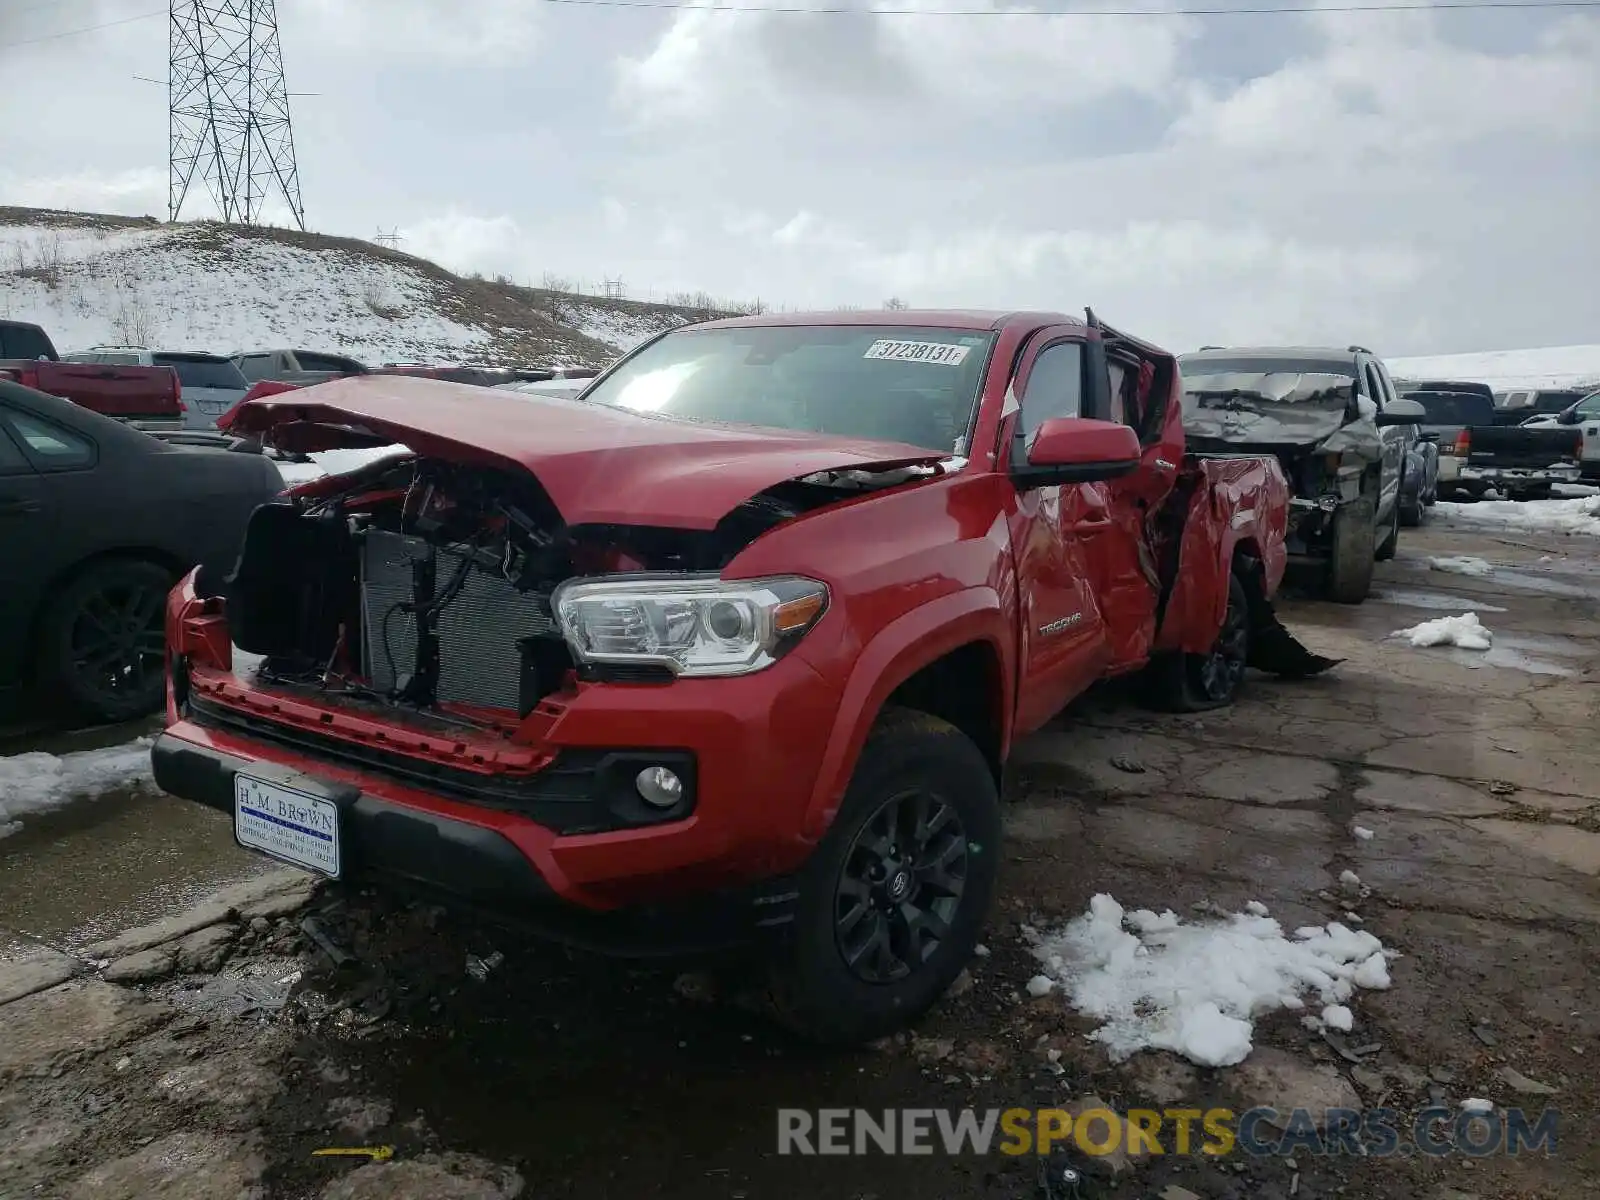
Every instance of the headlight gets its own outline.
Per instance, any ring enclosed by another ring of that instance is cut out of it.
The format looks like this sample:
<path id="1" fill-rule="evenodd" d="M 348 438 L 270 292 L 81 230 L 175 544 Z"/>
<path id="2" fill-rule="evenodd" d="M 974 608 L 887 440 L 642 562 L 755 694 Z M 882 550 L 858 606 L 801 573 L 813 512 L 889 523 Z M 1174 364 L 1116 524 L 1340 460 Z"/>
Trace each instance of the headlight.
<path id="1" fill-rule="evenodd" d="M 552 602 L 559 625 L 575 657 L 581 662 L 661 666 L 682 677 L 746 675 L 769 666 L 817 621 L 827 606 L 828 592 L 825 584 L 797 576 L 742 581 L 645 575 L 626 578 L 569 580 L 557 588 Z"/>

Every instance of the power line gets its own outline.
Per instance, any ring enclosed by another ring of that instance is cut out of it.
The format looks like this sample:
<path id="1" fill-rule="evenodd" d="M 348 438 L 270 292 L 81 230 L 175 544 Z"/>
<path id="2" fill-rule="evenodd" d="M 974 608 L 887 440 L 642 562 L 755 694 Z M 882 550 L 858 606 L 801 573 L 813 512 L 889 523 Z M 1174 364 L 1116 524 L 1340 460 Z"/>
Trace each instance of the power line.
<path id="1" fill-rule="evenodd" d="M 0 48 L 12 48 L 30 45 L 76 36 L 114 27 L 151 19 L 168 16 L 167 10 L 159 10 L 92 25 L 31 38 L 0 43 Z"/>
<path id="2" fill-rule="evenodd" d="M 1232 6 L 1138 9 L 1077 9 L 1062 11 L 1027 9 L 979 9 L 865 8 L 782 5 L 717 5 L 666 0 L 535 0 L 544 4 L 577 7 L 691 11 L 721 14 L 751 13 L 756 14 L 936 17 L 982 17 L 1056 19 L 1094 17 L 1145 17 L 1269 15 L 1530 9 L 1534 10 L 1600 8 L 1600 0 L 1421 0 L 1414 2 L 1331 5 L 1299 4 L 1280 6 Z M 168 15 L 165 9 L 40 36 L 0 43 L 0 49 L 10 49 L 76 36 Z"/>
<path id="3" fill-rule="evenodd" d="M 763 13 L 817 15 L 1057 18 L 1257 15 L 1457 10 L 1600 8 L 1600 0 L 1466 0 L 1433 2 L 1336 5 L 1242 6 L 1205 8 L 1144 9 L 1078 9 L 1059 11 L 1024 9 L 898 9 L 769 5 L 714 5 L 677 2 L 673 0 L 537 0 L 541 3 L 583 7 L 696 10 L 712 13 Z"/>

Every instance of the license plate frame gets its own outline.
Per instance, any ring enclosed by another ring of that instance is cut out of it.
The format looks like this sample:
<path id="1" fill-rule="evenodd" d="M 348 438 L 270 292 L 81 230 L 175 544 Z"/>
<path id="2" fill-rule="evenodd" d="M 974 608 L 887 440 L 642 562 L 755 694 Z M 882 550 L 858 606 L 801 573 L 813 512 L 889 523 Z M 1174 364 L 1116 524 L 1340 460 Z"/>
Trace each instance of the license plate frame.
<path id="1" fill-rule="evenodd" d="M 331 879 L 342 878 L 343 824 L 340 804 L 299 785 L 240 771 L 234 775 L 234 838 L 244 848 Z"/>

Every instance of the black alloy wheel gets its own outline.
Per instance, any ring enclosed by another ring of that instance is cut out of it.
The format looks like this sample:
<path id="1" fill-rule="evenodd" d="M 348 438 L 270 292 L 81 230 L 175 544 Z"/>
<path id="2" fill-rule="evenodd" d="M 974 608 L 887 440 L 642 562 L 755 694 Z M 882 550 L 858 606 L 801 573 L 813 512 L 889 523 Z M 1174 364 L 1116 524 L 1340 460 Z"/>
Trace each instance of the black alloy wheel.
<path id="1" fill-rule="evenodd" d="M 102 562 L 85 571 L 56 596 L 46 621 L 41 648 L 43 683 L 78 714 L 110 723 L 142 716 L 159 709 L 164 691 L 165 637 L 165 602 L 173 580 L 168 570 L 149 562 L 119 559 Z"/>
<path id="2" fill-rule="evenodd" d="M 860 1045 L 912 1025 L 939 1000 L 971 959 L 994 895 L 1003 850 L 997 773 L 971 737 L 937 715 L 893 706 L 878 716 L 827 832 L 796 879 L 797 893 L 792 926 L 772 947 L 768 996 L 773 1017 L 805 1039 L 824 1045 Z"/>
<path id="3" fill-rule="evenodd" d="M 1205 700 L 1216 703 L 1225 703 L 1233 698 L 1244 680 L 1249 652 L 1250 618 L 1248 600 L 1243 586 L 1236 574 L 1231 576 L 1227 607 L 1217 639 L 1209 653 L 1200 658 L 1193 668 L 1195 686 Z"/>
<path id="4" fill-rule="evenodd" d="M 934 954 L 947 937 L 966 890 L 967 840 L 965 829 L 955 808 L 933 793 L 908 791 L 886 800 L 860 828 L 847 851 L 835 891 L 835 931 L 837 947 L 849 970 L 864 982 L 876 985 L 902 981 Z"/>

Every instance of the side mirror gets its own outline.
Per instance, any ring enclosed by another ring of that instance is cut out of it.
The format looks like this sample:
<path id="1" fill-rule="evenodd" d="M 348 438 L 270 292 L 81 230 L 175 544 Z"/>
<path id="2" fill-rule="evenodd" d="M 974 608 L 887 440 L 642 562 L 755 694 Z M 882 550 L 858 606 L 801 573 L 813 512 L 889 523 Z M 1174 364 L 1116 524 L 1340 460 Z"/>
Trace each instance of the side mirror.
<path id="1" fill-rule="evenodd" d="M 1575 409 L 1568 409 L 1561 413 L 1557 418 L 1558 422 L 1564 425 L 1575 425 L 1580 423 L 1582 419 Z"/>
<path id="2" fill-rule="evenodd" d="M 1397 398 L 1386 405 L 1375 417 L 1375 424 L 1384 427 L 1422 424 L 1427 418 L 1427 412 L 1423 405 L 1416 401 L 1404 398 Z"/>
<path id="3" fill-rule="evenodd" d="M 1086 418 L 1054 418 L 1041 423 L 1028 447 L 1025 464 L 1013 464 L 1012 476 L 1020 486 L 1043 486 L 1107 480 L 1131 473 L 1140 464 L 1142 449 L 1134 429 L 1120 423 Z"/>

